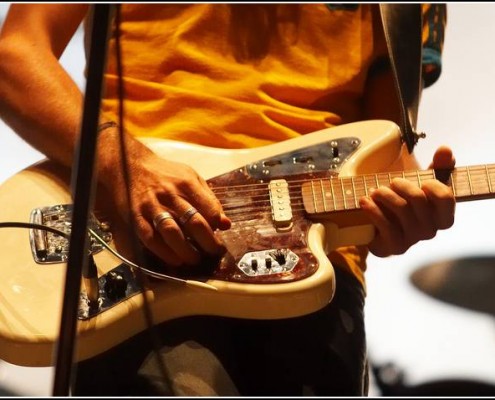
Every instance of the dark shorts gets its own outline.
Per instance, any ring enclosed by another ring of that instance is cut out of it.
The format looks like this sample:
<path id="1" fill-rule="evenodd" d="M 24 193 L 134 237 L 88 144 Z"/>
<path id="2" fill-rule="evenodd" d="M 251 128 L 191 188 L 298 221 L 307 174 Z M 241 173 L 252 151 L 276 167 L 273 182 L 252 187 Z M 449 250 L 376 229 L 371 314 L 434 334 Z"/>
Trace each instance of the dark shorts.
<path id="1" fill-rule="evenodd" d="M 164 323 L 155 329 L 161 341 L 160 349 L 163 371 L 152 348 L 149 334 L 145 332 L 95 358 L 79 363 L 76 370 L 77 380 L 72 394 L 79 396 L 259 396 L 329 396 L 333 395 L 350 396 L 366 396 L 368 375 L 364 321 L 364 294 L 361 286 L 354 277 L 336 268 L 336 294 L 331 303 L 320 311 L 303 317 L 279 320 L 250 320 L 205 316 L 186 317 Z"/>

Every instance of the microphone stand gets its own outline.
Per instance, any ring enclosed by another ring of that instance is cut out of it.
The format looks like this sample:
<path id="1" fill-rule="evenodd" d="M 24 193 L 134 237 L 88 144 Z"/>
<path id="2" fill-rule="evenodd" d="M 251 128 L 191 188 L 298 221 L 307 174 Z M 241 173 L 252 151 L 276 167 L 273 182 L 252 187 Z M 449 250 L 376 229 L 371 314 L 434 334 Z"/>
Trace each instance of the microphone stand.
<path id="1" fill-rule="evenodd" d="M 75 353 L 75 342 L 77 331 L 77 319 L 82 277 L 97 280 L 94 262 L 88 270 L 89 253 L 88 228 L 88 220 L 94 201 L 95 183 L 93 179 L 97 138 L 104 70 L 106 63 L 107 44 L 110 21 L 110 4 L 94 4 L 91 28 L 90 49 L 87 68 L 88 73 L 84 100 L 84 104 L 78 150 L 73 166 L 71 182 L 74 202 L 73 206 L 71 235 L 70 240 L 59 339 L 56 351 L 56 364 L 53 391 L 53 396 L 67 396 L 70 391 L 73 361 Z"/>

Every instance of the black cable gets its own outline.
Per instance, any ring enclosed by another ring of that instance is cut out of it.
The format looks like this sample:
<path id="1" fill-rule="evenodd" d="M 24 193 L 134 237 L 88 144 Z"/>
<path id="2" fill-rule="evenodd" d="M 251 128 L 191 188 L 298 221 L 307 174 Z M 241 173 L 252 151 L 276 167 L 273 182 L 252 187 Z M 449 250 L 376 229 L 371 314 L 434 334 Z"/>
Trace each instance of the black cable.
<path id="1" fill-rule="evenodd" d="M 121 161 L 125 187 L 126 185 L 126 197 L 129 213 L 129 221 L 133 221 L 131 212 L 132 208 L 132 197 L 130 193 L 130 176 L 128 166 L 128 162 L 127 152 L 124 139 L 124 100 L 123 67 L 121 48 L 120 35 L 121 11 L 120 4 L 117 4 L 115 15 L 115 34 L 117 74 L 118 102 L 119 109 L 118 112 L 118 123 L 120 139 L 120 149 L 122 156 Z M 168 389 L 174 394 L 171 378 L 163 359 L 160 355 L 160 351 L 162 344 L 156 331 L 149 302 L 143 290 L 143 310 L 148 326 L 148 330 L 153 347 L 157 360 L 159 370 Z M 130 223 L 128 230 L 136 257 L 141 265 L 145 265 L 145 258 L 136 233 L 136 229 L 130 229 Z M 136 275 L 140 288 L 143 288 L 143 275 L 140 270 Z"/>
<path id="2" fill-rule="evenodd" d="M 70 234 L 68 234 L 64 232 L 57 229 L 39 224 L 34 223 L 14 222 L 1 222 L 0 224 L 0 228 L 25 228 L 34 229 L 45 230 L 63 237 L 68 240 L 70 240 Z"/>

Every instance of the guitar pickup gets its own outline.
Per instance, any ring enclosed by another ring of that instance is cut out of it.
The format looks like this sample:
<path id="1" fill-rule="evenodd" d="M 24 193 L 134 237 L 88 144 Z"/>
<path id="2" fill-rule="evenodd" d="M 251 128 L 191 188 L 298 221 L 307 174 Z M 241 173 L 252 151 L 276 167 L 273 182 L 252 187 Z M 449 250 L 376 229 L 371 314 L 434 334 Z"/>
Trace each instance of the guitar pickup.
<path id="1" fill-rule="evenodd" d="M 269 186 L 270 199 L 273 221 L 277 231 L 289 231 L 292 227 L 293 223 L 290 196 L 288 184 L 286 180 L 281 179 L 279 180 L 274 180 L 270 181 Z"/>

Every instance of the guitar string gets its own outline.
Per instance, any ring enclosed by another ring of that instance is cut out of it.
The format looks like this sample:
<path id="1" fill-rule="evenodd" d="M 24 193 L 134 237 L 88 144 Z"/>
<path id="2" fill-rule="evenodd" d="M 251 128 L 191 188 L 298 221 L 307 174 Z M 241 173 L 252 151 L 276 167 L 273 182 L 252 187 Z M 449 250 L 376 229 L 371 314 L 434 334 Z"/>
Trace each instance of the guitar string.
<path id="1" fill-rule="evenodd" d="M 48 231 L 61 236 L 67 239 L 71 238 L 68 234 L 55 228 L 47 226 L 32 223 L 14 222 L 0 222 L 0 228 L 4 227 L 7 228 L 21 228 L 40 229 Z M 470 170 L 471 184 L 475 184 L 481 181 L 476 178 L 487 176 L 484 172 L 477 174 L 475 173 L 478 171 Z M 254 209 L 251 205 L 249 208 L 249 214 L 257 213 L 261 210 L 265 209 L 270 210 L 270 206 Z M 304 206 L 303 208 L 293 208 L 293 212 L 305 212 Z M 303 199 L 300 197 L 296 197 L 294 204 L 300 206 L 301 204 L 299 200 Z M 471 185 L 467 184 L 463 188 L 470 188 Z M 343 203 L 343 199 L 337 199 L 335 200 Z M 92 231 L 92 235 L 96 237 L 97 235 Z M 294 189 L 294 185 L 288 185 L 293 189 Z M 462 186 L 457 186 L 458 188 L 462 188 Z M 269 197 L 268 199 L 263 201 L 269 201 Z M 482 181 L 486 182 L 486 180 L 482 180 Z M 297 191 L 300 188 L 296 188 Z"/>
<path id="2" fill-rule="evenodd" d="M 265 202 L 270 198 L 266 197 L 269 190 L 265 183 L 262 188 L 253 189 L 253 185 L 235 186 L 244 190 L 230 190 L 227 196 L 223 196 L 224 193 L 220 191 L 214 191 L 221 200 L 226 200 L 225 206 L 232 206 L 232 201 L 237 199 L 244 203 L 245 201 L 245 197 L 256 198 L 262 198 L 258 201 Z M 334 179 L 318 179 L 303 181 L 301 181 L 306 183 L 317 182 L 329 182 L 335 184 L 334 188 L 341 198 L 342 197 L 341 193 L 340 182 L 344 182 L 344 186 L 350 186 L 346 189 L 349 191 L 366 193 L 366 189 L 371 190 L 377 185 L 365 185 L 358 180 L 353 180 L 345 178 L 339 178 L 339 180 L 335 179 L 335 182 L 330 182 Z M 477 174 L 475 173 L 471 173 L 470 180 L 465 182 L 457 180 L 456 183 L 456 187 L 461 188 L 466 184 L 468 188 L 471 185 L 477 186 L 479 190 L 480 186 L 487 187 L 489 194 L 491 187 L 491 179 L 487 179 L 484 173 Z M 301 189 L 304 190 L 301 186 L 295 185 L 291 180 L 288 187 L 288 191 L 292 199 L 302 198 L 298 194 Z M 239 195 L 245 193 L 249 194 L 243 198 Z"/>
<path id="3" fill-rule="evenodd" d="M 360 179 L 364 178 L 374 180 L 376 176 L 378 179 L 382 179 L 382 177 L 387 177 L 383 179 L 388 180 L 389 173 L 381 173 L 379 174 L 373 174 L 363 175 L 351 177 L 327 177 L 307 179 L 294 180 L 290 180 L 287 182 L 294 183 L 308 183 L 312 181 L 310 180 L 316 181 L 320 179 L 325 179 L 337 181 L 343 180 Z M 232 190 L 232 189 L 249 187 L 251 191 L 253 187 L 266 187 L 269 183 L 252 183 L 252 184 L 224 186 L 213 187 L 212 190 L 217 192 L 221 191 L 228 192 Z M 409 174 L 412 180 L 417 180 L 417 172 L 411 173 L 410 172 L 406 174 L 406 178 L 408 178 L 407 174 Z M 427 171 L 420 172 L 423 177 L 427 176 Z M 393 173 L 398 175 L 393 177 L 403 177 L 402 173 Z M 433 179 L 431 171 L 429 175 Z"/>
<path id="4" fill-rule="evenodd" d="M 113 254 L 129 266 L 140 269 L 144 272 L 157 277 L 157 278 L 182 283 L 187 283 L 184 280 L 160 273 L 156 273 L 138 265 L 133 263 L 125 258 L 112 248 L 101 238 L 93 230 L 89 229 L 91 235 Z M 70 235 L 55 228 L 39 224 L 19 222 L 0 222 L 0 228 L 25 228 L 45 230 L 63 237 L 70 240 Z M 478 183 L 481 181 L 486 182 L 487 175 L 485 170 L 481 171 L 471 169 L 469 170 L 470 180 L 465 186 L 465 188 L 472 189 L 471 185 Z M 246 228 L 253 226 L 258 226 L 254 220 L 252 224 L 247 224 Z M 305 211 L 304 208 L 298 209 L 292 209 L 297 213 Z M 240 222 L 242 221 L 236 218 L 236 222 Z M 264 209 L 270 210 L 269 206 Z M 490 177 L 488 175 L 488 181 L 490 181 Z M 251 206 L 250 212 L 253 211 Z M 255 213 L 259 213 L 257 209 Z M 477 172 L 481 172 L 478 175 Z M 481 180 L 477 178 L 483 178 Z"/>
<path id="5" fill-rule="evenodd" d="M 472 191 L 472 186 L 477 184 L 480 182 L 486 183 L 488 179 L 488 184 L 487 186 L 490 191 L 491 188 L 490 179 L 488 167 L 482 166 L 484 167 L 465 167 L 465 173 L 469 172 L 469 180 L 465 182 L 457 182 L 456 186 L 458 190 L 464 188 Z M 43 225 L 33 223 L 15 222 L 0 222 L 0 228 L 21 228 L 40 229 L 48 231 L 68 239 L 71 237 L 68 234 L 55 228 Z M 250 204 L 249 209 L 249 213 L 257 212 L 264 209 L 270 210 L 269 206 L 254 209 Z M 293 184 L 294 182 L 290 182 L 289 186 L 290 190 L 299 192 L 300 187 Z M 296 196 L 295 199 L 294 205 L 300 206 L 302 198 Z M 303 208 L 295 208 L 291 211 L 300 212 L 305 212 L 304 206 Z M 458 167 L 452 174 L 452 177 L 459 175 L 455 173 L 461 171 Z M 98 239 L 98 235 L 90 229 L 91 234 Z M 269 202 L 269 196 L 268 198 L 261 201 L 265 202 Z M 334 178 L 337 180 L 342 180 L 347 178 Z M 334 200 L 344 202 L 342 198 Z M 316 179 L 312 181 L 320 181 L 320 179 Z M 267 184 L 261 184 L 266 188 Z M 297 182 L 307 182 L 302 180 Z M 245 186 L 236 186 L 240 188 Z M 250 187 L 254 185 L 246 185 Z"/>
<path id="6" fill-rule="evenodd" d="M 265 192 L 263 196 L 259 195 L 255 196 L 252 195 L 247 197 L 256 197 L 261 199 L 246 203 L 245 198 L 242 199 L 242 206 L 232 201 L 232 196 L 228 197 L 229 202 L 225 203 L 225 212 L 231 217 L 235 217 L 237 221 L 243 221 L 238 216 L 249 216 L 252 214 L 265 211 L 269 212 L 271 209 L 270 197 L 266 194 L 266 185 L 264 185 Z M 360 207 L 357 204 L 357 197 L 362 197 L 356 195 L 360 191 L 364 191 L 360 186 L 353 190 L 353 194 L 348 196 L 341 193 L 335 197 L 335 209 L 327 209 L 323 196 L 321 193 L 316 197 L 312 195 L 312 201 L 316 202 L 315 210 L 319 209 L 323 212 L 329 212 L 347 209 L 356 209 Z M 474 171 L 471 175 L 470 183 L 463 185 L 460 181 L 457 185 L 457 191 L 461 192 L 466 188 L 471 195 L 474 192 L 472 186 L 478 186 L 481 181 L 485 188 L 489 190 L 479 194 L 486 194 L 491 193 L 491 185 L 487 184 L 487 179 L 485 171 L 478 174 Z M 301 211 L 305 211 L 304 207 L 298 208 L 302 204 L 297 201 L 303 198 L 297 195 L 291 195 L 292 208 L 292 212 Z M 299 192 L 301 188 L 291 184 L 289 186 L 289 192 Z M 354 200 L 355 205 L 351 204 L 347 205 L 345 199 L 350 200 Z M 366 194 L 363 192 L 362 195 Z"/>
<path id="7" fill-rule="evenodd" d="M 232 199 L 224 204 L 224 211 L 231 215 L 236 215 L 248 213 L 254 213 L 266 210 L 270 210 L 271 206 L 269 195 L 265 195 L 265 197 L 257 196 L 258 200 L 245 203 L 247 202 L 245 197 L 238 201 L 232 202 Z M 359 208 L 352 205 L 353 199 L 355 204 L 358 199 L 365 195 L 364 189 L 360 188 L 355 190 L 356 194 L 345 195 L 340 192 L 331 199 L 326 199 L 335 204 L 335 211 L 346 209 L 352 209 Z M 488 194 L 492 193 L 489 186 L 486 181 L 477 179 L 474 176 L 470 184 L 457 184 L 457 195 L 464 193 L 471 194 Z M 292 211 L 304 210 L 303 204 L 301 196 L 292 194 L 290 197 Z M 311 200 L 316 202 L 319 209 L 326 211 L 332 211 L 333 209 L 327 210 L 327 207 L 323 205 L 325 202 L 324 194 L 320 192 L 317 196 L 310 194 Z M 290 191 L 299 193 L 300 188 L 298 187 Z M 347 200 L 352 202 L 346 208 L 345 204 Z M 479 184 L 480 182 L 484 183 L 481 188 Z M 477 188 L 479 190 L 473 190 L 473 187 Z M 221 201 L 225 199 L 220 197 Z M 303 206 L 300 208 L 296 207 Z"/>
<path id="8" fill-rule="evenodd" d="M 373 189 L 377 186 L 356 180 L 342 180 L 316 179 L 309 181 L 305 181 L 305 183 L 322 183 L 326 189 L 336 193 L 335 198 L 336 200 L 344 198 L 352 200 L 368 194 L 368 191 Z M 245 203 L 245 198 L 251 198 L 262 203 L 269 201 L 269 188 L 265 185 L 261 188 L 253 189 L 253 185 L 244 185 L 241 190 L 230 190 L 228 193 L 220 191 L 214 191 L 218 198 L 227 208 L 238 207 L 235 201 Z M 468 188 L 468 193 L 481 192 L 488 194 L 493 193 L 492 189 L 491 178 L 487 179 L 486 174 L 481 174 L 471 173 L 470 179 L 466 181 L 461 181 L 458 176 L 454 176 L 456 193 L 463 192 Z M 289 182 L 288 193 L 292 200 L 303 198 L 312 195 L 307 193 L 309 189 L 291 182 Z M 319 198 L 322 192 L 320 188 L 316 188 Z M 380 181 L 380 186 L 389 186 L 388 184 L 384 184 Z"/>
<path id="9" fill-rule="evenodd" d="M 0 228 L 4 227 L 7 228 L 21 228 L 40 229 L 45 230 L 63 237 L 67 239 L 70 238 L 69 234 L 52 227 L 47 226 L 33 223 L 15 222 L 0 222 Z M 471 185 L 481 182 L 486 182 L 486 175 L 485 171 L 480 171 L 480 174 L 474 174 L 479 171 L 470 170 L 470 183 L 464 185 L 464 188 L 471 190 Z M 255 209 L 251 206 L 249 206 L 249 214 L 256 213 L 263 209 L 270 210 L 270 207 L 268 206 Z M 298 212 L 305 212 L 304 206 L 303 208 L 293 208 L 292 212 L 293 211 Z M 300 206 L 301 204 L 299 200 L 303 198 L 296 198 L 294 204 Z M 336 199 L 336 201 L 344 203 L 343 199 Z M 98 235 L 90 230 L 93 236 L 98 237 Z M 269 201 L 269 197 L 267 200 L 262 200 L 265 202 Z M 294 185 L 290 185 L 293 190 Z M 458 186 L 458 188 L 463 188 L 463 186 Z M 480 177 L 484 179 L 476 179 Z M 297 191 L 300 188 L 296 188 Z"/>
<path id="10" fill-rule="evenodd" d="M 358 190 L 363 190 L 364 186 L 371 188 L 375 187 L 377 185 L 367 184 L 368 180 L 375 182 L 375 175 L 361 175 L 363 176 L 336 178 L 318 178 L 307 180 L 300 180 L 288 181 L 289 186 L 299 183 L 307 183 L 324 181 L 325 182 L 332 182 L 336 188 L 343 182 L 344 185 L 355 185 Z M 225 193 L 231 193 L 238 188 L 242 188 L 234 193 L 261 191 L 265 192 L 269 188 L 266 183 L 257 184 L 235 185 L 228 187 L 217 187 L 212 189 L 216 194 L 220 196 Z M 456 184 L 470 183 L 486 183 L 489 187 L 491 182 L 492 178 L 486 174 L 485 170 L 470 170 L 470 179 L 464 182 L 460 181 L 456 181 Z M 388 186 L 382 182 L 385 180 L 389 183 L 390 179 L 399 178 L 403 176 L 390 176 L 383 174 L 378 178 L 380 185 Z M 420 181 L 427 180 L 431 180 L 435 179 L 432 175 L 420 174 L 419 179 Z M 413 178 L 407 180 L 418 181 L 418 177 L 416 173 L 414 176 L 405 176 L 405 178 Z M 451 175 L 457 179 L 461 178 L 457 172 Z"/>
<path id="11" fill-rule="evenodd" d="M 61 236 L 69 240 L 69 235 L 66 233 L 55 228 L 47 226 L 32 223 L 14 222 L 0 222 L 0 228 L 4 227 L 20 228 L 43 229 Z M 474 170 L 470 170 L 471 180 L 471 184 L 481 181 L 475 179 L 486 175 L 484 172 L 480 174 L 473 174 Z M 304 208 L 296 208 L 292 211 L 300 212 L 304 211 Z M 296 198 L 295 204 L 301 205 L 299 201 L 303 198 Z M 253 210 L 250 206 L 250 212 L 258 212 L 258 209 Z M 470 184 L 466 184 L 464 188 L 470 188 Z M 265 207 L 266 209 L 270 209 L 270 207 Z M 342 201 L 340 198 L 338 201 Z M 94 233 L 93 236 L 97 236 Z M 459 187 L 462 188 L 462 186 Z"/>
<path id="12" fill-rule="evenodd" d="M 357 181 L 364 179 L 368 179 L 373 180 L 377 177 L 379 180 L 383 179 L 388 180 L 389 175 L 393 178 L 401 178 L 403 177 L 408 180 L 417 181 L 418 176 L 421 178 L 427 178 L 434 179 L 434 170 L 428 169 L 429 170 L 405 171 L 395 171 L 390 173 L 384 172 L 345 177 L 334 176 L 326 178 L 314 178 L 313 180 L 323 179 L 344 180 L 349 180 L 353 179 Z M 481 176 L 487 176 L 487 172 L 495 172 L 495 164 L 478 166 L 468 167 L 459 167 L 453 170 L 450 174 L 450 176 L 457 175 L 460 173 L 464 173 L 469 169 L 469 173 L 471 174 L 479 172 Z M 245 185 L 217 186 L 211 190 L 222 191 L 220 190 L 229 191 L 238 187 L 242 188 L 246 186 L 252 187 L 261 186 L 267 186 L 267 182 L 263 183 L 256 183 Z M 289 181 L 292 183 L 303 183 L 308 182 L 311 180 L 301 179 Z M 492 177 L 488 176 L 491 181 Z"/>
<path id="13" fill-rule="evenodd" d="M 220 195 L 220 201 L 224 200 L 224 204 L 225 210 L 239 209 L 257 207 L 262 207 L 266 205 L 270 206 L 270 198 L 268 194 L 255 196 L 246 196 L 240 199 L 237 198 L 233 198 L 231 193 L 230 197 L 224 198 Z M 472 179 L 470 185 L 464 184 L 457 184 L 457 192 L 467 191 L 470 192 L 474 192 L 473 187 L 477 188 L 476 192 L 490 194 L 490 188 L 485 181 L 474 179 Z M 363 188 L 355 188 L 350 195 L 339 191 L 337 195 L 333 196 L 336 202 L 343 202 L 345 197 L 348 200 L 361 197 L 366 194 Z M 289 191 L 291 202 L 301 200 L 305 197 L 299 195 L 301 188 L 299 187 L 294 187 Z M 313 200 L 323 201 L 323 192 L 319 191 L 318 195 L 309 194 Z M 256 200 L 246 203 L 246 197 L 256 198 Z M 478 184 L 481 182 L 483 183 L 483 188 Z"/>

